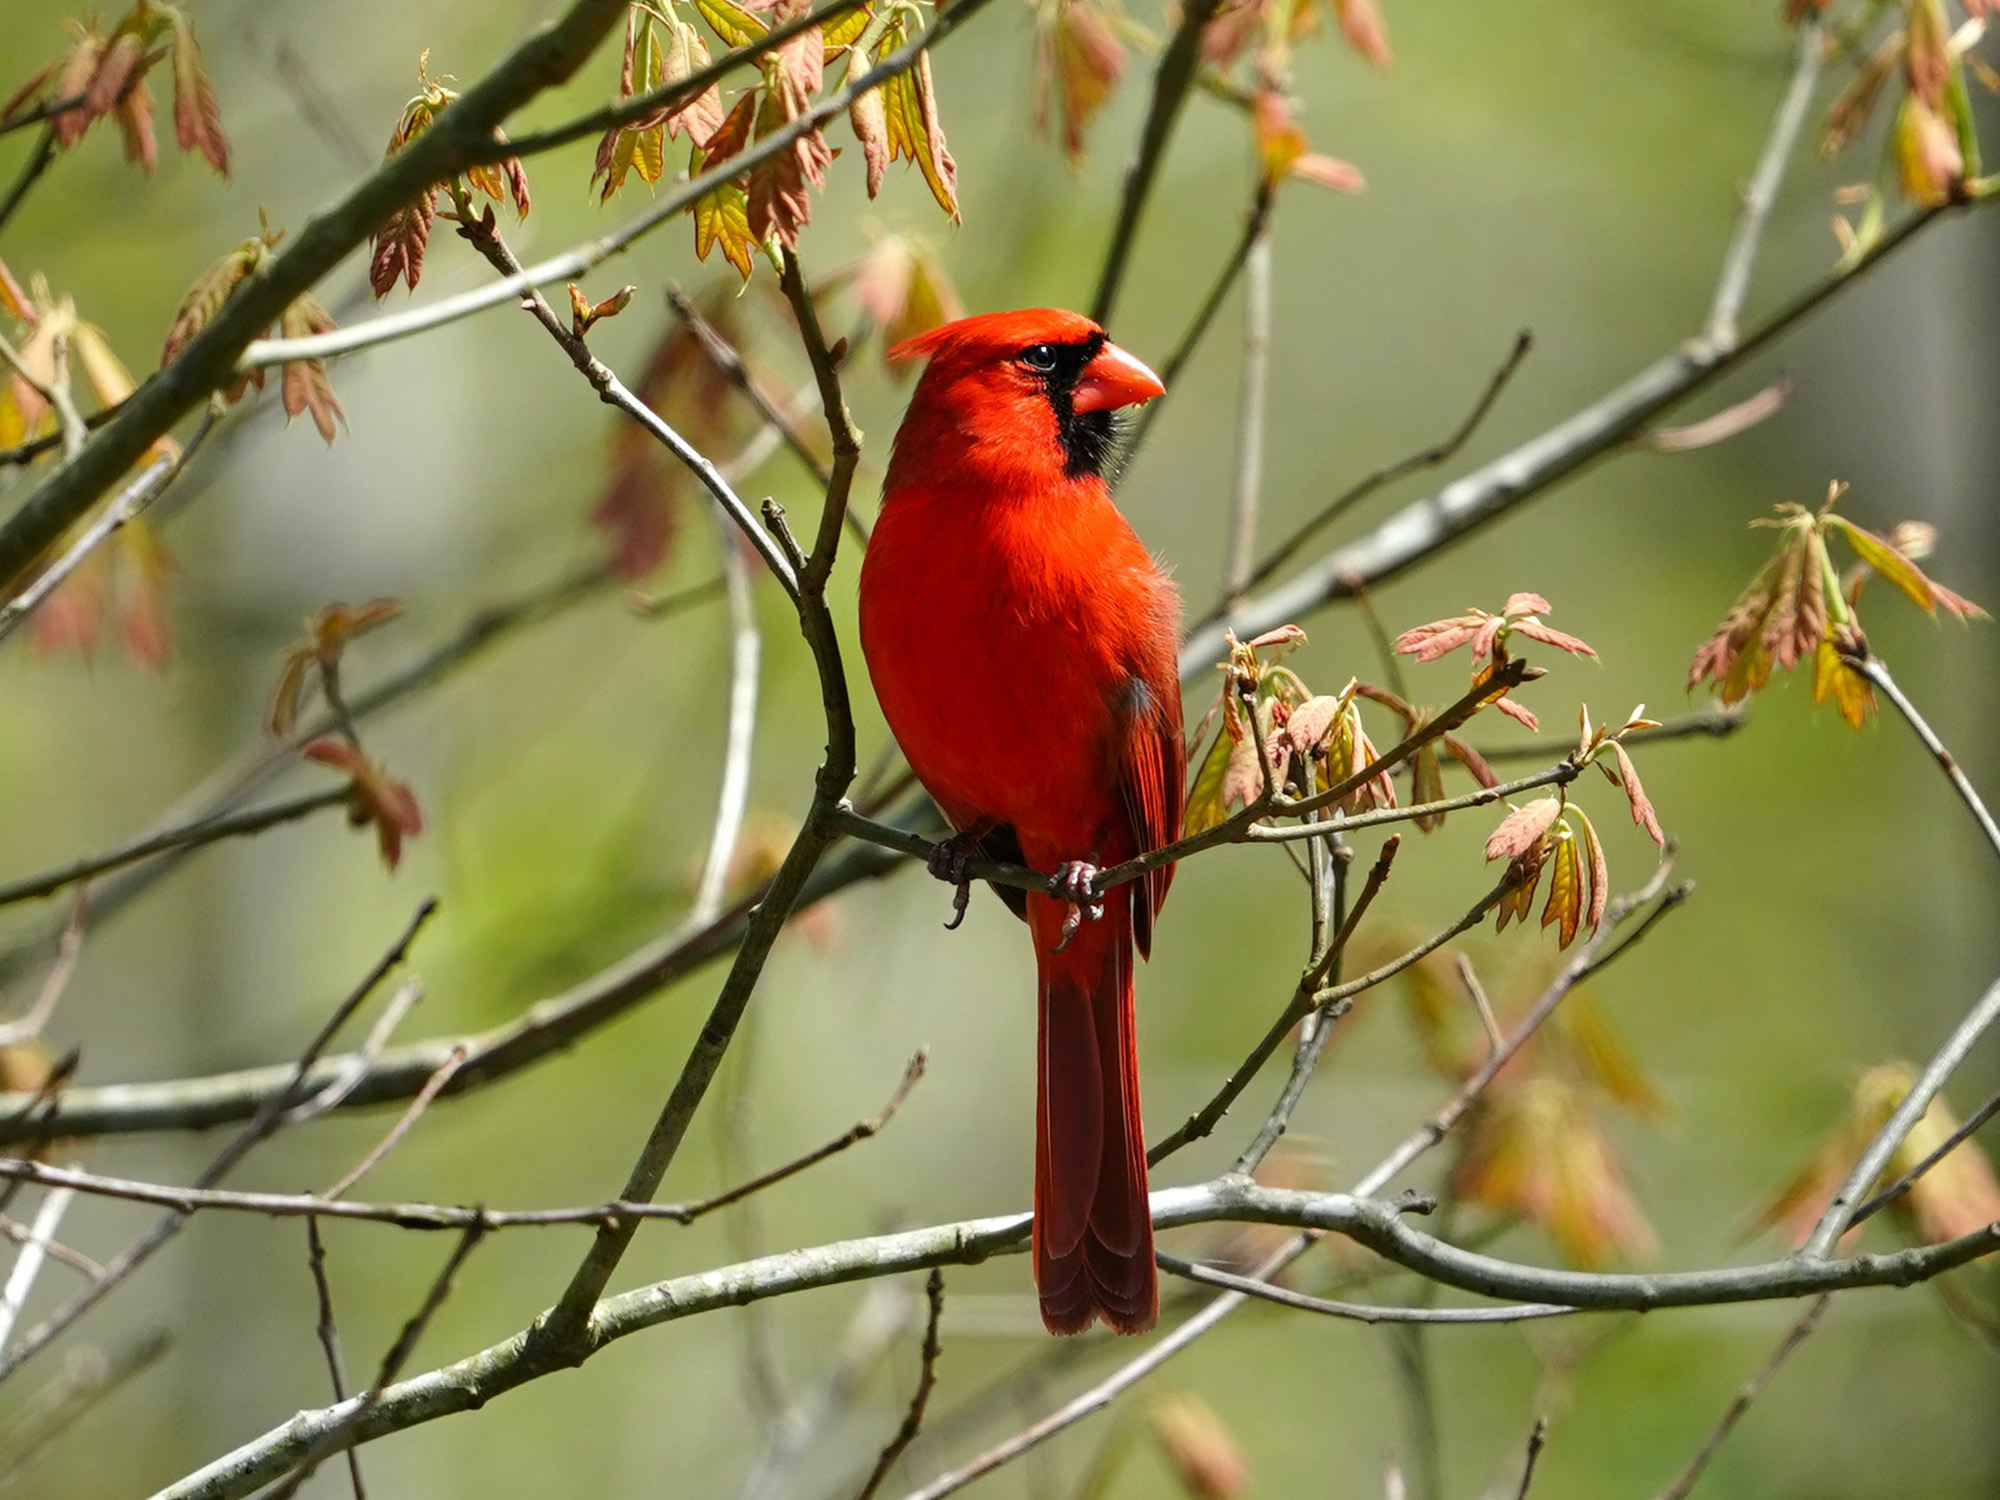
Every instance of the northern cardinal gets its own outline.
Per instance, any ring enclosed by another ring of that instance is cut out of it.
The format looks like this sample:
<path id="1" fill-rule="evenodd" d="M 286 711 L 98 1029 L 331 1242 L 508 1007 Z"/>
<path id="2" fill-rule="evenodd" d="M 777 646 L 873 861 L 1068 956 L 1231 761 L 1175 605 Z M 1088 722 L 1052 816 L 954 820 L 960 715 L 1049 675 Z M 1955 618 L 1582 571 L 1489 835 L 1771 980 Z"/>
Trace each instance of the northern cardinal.
<path id="1" fill-rule="evenodd" d="M 1174 841 L 1183 823 L 1185 752 L 1177 662 L 1178 596 L 1111 501 L 1105 470 L 1116 458 L 1114 411 L 1164 393 L 1160 379 L 1081 314 L 1044 309 L 982 315 L 954 322 L 898 346 L 891 358 L 928 358 L 893 446 L 881 512 L 860 573 L 860 638 L 881 707 L 914 772 L 958 832 L 931 859 L 932 872 L 963 887 L 965 862 L 974 853 L 1055 874 L 1066 897 L 995 888 L 1031 929 L 1038 969 L 1038 1088 L 1033 1254 L 1043 1322 L 1055 1333 L 1082 1332 L 1098 1317 L 1122 1333 L 1152 1327 L 1158 1303 L 1136 1059 L 1133 952 L 1146 955 L 1172 866 L 1113 888 L 1086 913 L 1095 871 Z"/>

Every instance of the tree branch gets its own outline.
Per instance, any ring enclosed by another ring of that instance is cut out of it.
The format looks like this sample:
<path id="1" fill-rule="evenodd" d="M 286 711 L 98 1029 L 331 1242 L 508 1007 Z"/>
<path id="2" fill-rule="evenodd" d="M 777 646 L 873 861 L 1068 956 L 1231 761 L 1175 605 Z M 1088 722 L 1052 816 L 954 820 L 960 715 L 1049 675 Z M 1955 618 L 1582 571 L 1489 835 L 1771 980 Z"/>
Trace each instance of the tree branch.
<path id="1" fill-rule="evenodd" d="M 1092 302 L 1091 316 L 1097 323 L 1108 326 L 1136 238 L 1139 224 L 1179 114 L 1199 67 L 1201 34 L 1220 8 L 1220 0 L 1190 0 L 1155 72 L 1153 94 L 1136 154 L 1126 176 L 1118 217 Z"/>
<path id="2" fill-rule="evenodd" d="M 312 218 L 282 253 L 274 254 L 248 276 L 175 360 L 142 386 L 76 456 L 50 472 L 0 528 L 0 581 L 16 580 L 157 440 L 213 391 L 231 382 L 243 350 L 393 212 L 463 169 L 509 114 L 545 89 L 566 81 L 625 13 L 626 0 L 574 0 L 562 16 L 539 29 L 437 116 L 434 124 L 356 185 L 335 207 Z"/>
<path id="3" fill-rule="evenodd" d="M 1848 1289 L 1913 1285 L 2000 1252 L 2000 1224 L 1933 1246 L 1826 1261 L 1785 1259 L 1746 1266 L 1687 1272 L 1613 1273 L 1551 1269 L 1508 1262 L 1447 1244 L 1404 1223 L 1394 1207 L 1373 1199 L 1268 1188 L 1233 1177 L 1152 1194 L 1154 1223 L 1159 1230 L 1215 1222 L 1267 1223 L 1342 1235 L 1409 1270 L 1474 1294 L 1599 1311 L 1639 1311 L 1789 1299 Z M 1014 1213 L 796 1250 L 673 1279 L 608 1298 L 591 1312 L 580 1358 L 648 1328 L 770 1297 L 1025 1252 L 1029 1217 Z M 460 1361 L 386 1388 L 377 1404 L 350 1427 L 340 1406 L 305 1412 L 160 1492 L 154 1500 L 235 1500 L 286 1472 L 329 1433 L 341 1428 L 341 1441 L 364 1442 L 485 1403 L 551 1370 L 526 1331 Z M 1231 1292 L 1152 1345 L 1144 1357 L 1149 1371 L 1212 1325 L 1219 1306 L 1239 1304 L 1243 1296 Z M 915 1493 L 932 1500 L 978 1476 L 960 1469 Z M 1097 1409 L 1117 1392 L 1087 1392 Z"/>
<path id="4" fill-rule="evenodd" d="M 617 230 L 481 288 L 398 314 L 386 315 L 327 334 L 307 338 L 246 341 L 236 364 L 236 373 L 302 359 L 327 358 L 428 331 L 489 308 L 517 302 L 531 288 L 578 278 L 685 210 L 716 187 L 739 176 L 790 148 L 797 140 L 849 107 L 853 100 L 916 64 L 917 59 L 980 11 L 991 0 L 958 0 L 926 29 L 858 79 L 823 97 L 787 124 L 763 136 L 741 152 L 659 197 L 644 211 Z M 521 144 L 509 142 L 510 154 Z M 0 549 L 0 568 L 7 554 Z"/>

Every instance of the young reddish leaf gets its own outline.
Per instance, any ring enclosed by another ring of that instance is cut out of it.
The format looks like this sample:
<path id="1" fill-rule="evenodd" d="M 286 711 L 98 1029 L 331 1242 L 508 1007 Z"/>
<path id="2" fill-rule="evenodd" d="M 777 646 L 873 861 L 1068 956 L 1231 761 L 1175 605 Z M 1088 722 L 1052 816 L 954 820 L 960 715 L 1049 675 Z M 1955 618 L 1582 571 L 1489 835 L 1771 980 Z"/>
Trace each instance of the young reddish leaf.
<path id="1" fill-rule="evenodd" d="M 889 359 L 888 351 L 932 329 L 964 316 L 964 305 L 932 247 L 925 241 L 901 235 L 882 235 L 856 271 L 852 290 L 862 309 L 881 331 L 885 365 L 897 373 L 907 372 L 909 365 Z"/>
<path id="2" fill-rule="evenodd" d="M 190 20 L 181 11 L 172 12 L 171 62 L 174 81 L 174 117 L 177 143 L 183 151 L 197 151 L 219 175 L 228 179 L 230 166 L 229 146 L 222 127 L 219 106 L 208 78 Z"/>
<path id="3" fill-rule="evenodd" d="M 1875 708 L 1873 685 L 1847 662 L 1830 635 L 1819 643 L 1814 656 L 1813 699 L 1816 706 L 1834 698 L 1844 720 L 1851 728 L 1860 729 Z"/>
<path id="4" fill-rule="evenodd" d="M 1576 655 L 1597 656 L 1595 650 L 1580 639 L 1547 626 L 1538 619 L 1531 616 L 1511 621 L 1510 631 Z"/>
<path id="5" fill-rule="evenodd" d="M 93 31 L 73 26 L 74 45 L 60 64 L 52 94 L 58 100 L 74 98 L 85 93 L 97 75 L 105 44 L 103 38 Z M 66 149 L 75 145 L 89 127 L 104 111 L 95 111 L 85 102 L 54 116 L 50 122 L 52 137 L 58 146 Z"/>
<path id="6" fill-rule="evenodd" d="M 58 60 L 45 65 L 37 71 L 0 106 L 0 124 L 9 124 L 19 115 L 25 113 L 30 104 L 38 102 L 44 86 L 62 63 Z"/>
<path id="7" fill-rule="evenodd" d="M 308 412 L 324 441 L 331 444 L 345 415 L 333 391 L 322 359 L 288 361 L 283 370 L 282 399 L 288 418 Z M 292 303 L 281 317 L 281 330 L 285 338 L 307 337 L 334 331 L 337 325 L 321 305 L 307 293 Z"/>
<path id="8" fill-rule="evenodd" d="M 1492 706 L 1502 713 L 1515 720 L 1531 731 L 1536 731 L 1539 727 L 1538 717 L 1524 705 L 1510 697 L 1503 695 L 1492 700 Z"/>
<path id="9" fill-rule="evenodd" d="M 1485 847 L 1485 858 L 1489 861 L 1498 858 L 1518 858 L 1537 845 L 1561 812 L 1563 804 L 1560 798 L 1551 796 L 1537 799 L 1519 808 L 1512 808 L 1488 840 Z"/>
<path id="10" fill-rule="evenodd" d="M 1086 127 L 1121 79 L 1126 60 L 1123 47 L 1095 0 L 1058 0 L 1051 11 L 1045 10 L 1037 31 L 1035 120 L 1038 132 L 1046 130 L 1052 98 L 1060 114 L 1064 149 L 1073 165 L 1082 157 Z"/>
<path id="11" fill-rule="evenodd" d="M 425 254 L 435 217 L 436 188 L 424 190 L 414 202 L 395 211 L 374 234 L 368 279 L 375 296 L 384 297 L 400 279 L 412 290 L 421 276 Z"/>
<path id="12" fill-rule="evenodd" d="M 1309 755 L 1324 748 L 1330 731 L 1348 706 L 1348 694 L 1338 696 L 1316 695 L 1292 711 L 1283 731 L 1291 753 Z"/>
<path id="13" fill-rule="evenodd" d="M 1664 847 L 1664 834 L 1653 807 L 1644 790 L 1629 754 L 1622 743 L 1614 740 L 1611 747 L 1617 762 L 1621 784 L 1628 798 L 1634 823 L 1643 827 L 1657 845 Z"/>
<path id="14" fill-rule="evenodd" d="M 795 248 L 799 229 L 811 221 L 811 187 L 822 187 L 833 153 L 819 129 L 806 131 L 778 153 L 755 166 L 749 174 L 745 212 L 748 233 L 757 243 L 772 239 Z M 760 139 L 787 126 L 809 108 L 811 100 L 790 72 L 781 72 L 764 92 L 756 116 L 756 134 Z"/>
<path id="15" fill-rule="evenodd" d="M 145 51 L 141 38 L 135 32 L 121 28 L 103 53 L 84 95 L 82 108 L 91 117 L 103 117 L 112 113 L 132 83 Z"/>
<path id="16" fill-rule="evenodd" d="M 1312 152 L 1305 131 L 1294 121 L 1289 102 L 1276 88 L 1259 91 L 1253 108 L 1256 148 L 1265 186 L 1272 187 L 1288 176 L 1297 176 L 1337 191 L 1353 193 L 1365 186 L 1360 170 L 1338 159 Z"/>
<path id="17" fill-rule="evenodd" d="M 157 164 L 158 150 L 153 121 L 153 100 L 143 79 L 131 82 L 120 97 L 113 112 L 120 129 L 126 159 L 140 166 L 147 175 L 151 175 Z"/>
<path id="18" fill-rule="evenodd" d="M 849 107 L 849 124 L 863 152 L 866 193 L 871 200 L 878 196 L 892 158 L 889 140 L 886 108 L 882 89 L 876 88 L 857 95 Z M 850 64 L 850 78 L 856 71 L 860 64 Z"/>
<path id="19" fill-rule="evenodd" d="M 1500 784 L 1499 777 L 1490 764 L 1471 746 L 1455 734 L 1448 733 L 1441 737 L 1445 748 L 1482 787 L 1490 788 Z"/>
<path id="20" fill-rule="evenodd" d="M 1378 70 L 1388 70 L 1392 64 L 1392 57 L 1385 24 L 1375 0 L 1330 0 L 1340 29 L 1352 49 Z"/>
<path id="21" fill-rule="evenodd" d="M 240 284 L 262 264 L 270 248 L 262 237 L 246 240 L 206 268 L 189 288 L 177 310 L 162 350 L 161 365 L 170 364 L 180 352 L 212 319 Z"/>
<path id="22" fill-rule="evenodd" d="M 302 755 L 350 777 L 349 821 L 356 827 L 374 825 L 381 857 L 392 871 L 399 865 L 404 839 L 421 834 L 424 824 L 419 804 L 407 784 L 390 777 L 379 764 L 368 761 L 354 745 L 342 738 L 323 736 L 302 747 Z"/>
<path id="23" fill-rule="evenodd" d="M 1600 927 L 1608 902 L 1608 864 L 1594 825 L 1580 807 L 1570 809 L 1577 821 L 1576 825 L 1586 863 L 1589 886 L 1589 904 L 1585 919 L 1593 933 Z"/>
<path id="24" fill-rule="evenodd" d="M 660 120 L 669 139 L 684 133 L 693 141 L 704 141 L 720 127 L 725 116 L 718 87 L 712 83 L 699 94 L 665 110 Z M 708 67 L 711 61 L 707 45 L 691 25 L 676 19 L 672 24 L 665 52 L 662 83 L 677 83 Z M 869 16 L 865 8 L 850 13 L 851 19 L 865 25 Z"/>
<path id="25" fill-rule="evenodd" d="M 1840 515 L 1829 513 L 1822 518 L 1824 523 L 1837 529 L 1861 559 L 1877 574 L 1900 590 L 1927 613 L 1934 613 L 1938 601 L 1932 584 L 1912 560 L 1889 541 L 1862 528 Z"/>
<path id="26" fill-rule="evenodd" d="M 1243 1448 L 1218 1415 L 1205 1403 L 1189 1393 L 1179 1392 L 1155 1397 L 1148 1414 L 1149 1425 L 1162 1454 L 1191 1500 L 1237 1500 L 1249 1490 L 1250 1470 Z"/>

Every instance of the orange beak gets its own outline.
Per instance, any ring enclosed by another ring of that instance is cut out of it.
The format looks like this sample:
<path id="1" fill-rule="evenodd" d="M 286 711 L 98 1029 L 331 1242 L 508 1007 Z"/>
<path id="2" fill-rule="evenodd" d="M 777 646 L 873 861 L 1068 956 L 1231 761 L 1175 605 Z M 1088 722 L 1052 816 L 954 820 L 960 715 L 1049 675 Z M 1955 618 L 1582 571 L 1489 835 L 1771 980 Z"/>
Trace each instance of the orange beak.
<path id="1" fill-rule="evenodd" d="M 1166 389 L 1158 377 L 1144 364 L 1114 344 L 1107 342 L 1084 368 L 1073 388 L 1072 409 L 1079 414 L 1102 410 L 1111 410 L 1164 395 Z"/>

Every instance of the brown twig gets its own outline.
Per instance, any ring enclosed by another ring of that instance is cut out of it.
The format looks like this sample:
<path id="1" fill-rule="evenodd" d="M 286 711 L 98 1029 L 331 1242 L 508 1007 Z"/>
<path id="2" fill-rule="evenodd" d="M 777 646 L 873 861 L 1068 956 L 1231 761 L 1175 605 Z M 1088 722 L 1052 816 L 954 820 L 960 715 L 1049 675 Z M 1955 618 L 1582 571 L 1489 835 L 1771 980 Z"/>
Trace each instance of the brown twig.
<path id="1" fill-rule="evenodd" d="M 1538 1417 L 1527 1441 L 1522 1473 L 1516 1492 L 1515 1500 L 1527 1500 L 1547 1437 L 1549 1419 L 1544 1415 Z"/>
<path id="2" fill-rule="evenodd" d="M 430 1104 L 447 1085 L 467 1058 L 466 1049 L 461 1045 L 452 1051 L 419 1091 L 392 1127 L 365 1157 L 324 1192 L 326 1199 L 340 1199 L 399 1144 Z"/>
<path id="3" fill-rule="evenodd" d="M 1419 452 L 1379 468 L 1343 490 L 1269 552 L 1250 570 L 1239 588 L 1197 622 L 1197 628 L 1225 615 L 1241 593 L 1269 579 L 1328 525 L 1380 489 L 1403 478 L 1443 464 L 1455 456 L 1476 433 L 1534 346 L 1532 332 L 1522 329 L 1502 364 L 1492 374 L 1473 408 L 1449 436 Z"/>
<path id="4" fill-rule="evenodd" d="M 1816 1297 L 1806 1311 L 1792 1326 L 1762 1367 L 1746 1382 L 1681 1475 L 1660 1493 L 1658 1500 L 1684 1500 L 1699 1480 L 1717 1451 L 1784 1363 L 1813 1332 L 1833 1301 L 1831 1292 Z"/>
<path id="5" fill-rule="evenodd" d="M 316 1217 L 307 1217 L 306 1222 L 309 1268 L 315 1287 L 318 1315 L 315 1331 L 324 1355 L 336 1404 L 345 1403 L 347 1396 L 339 1338 L 334 1312 L 331 1289 L 326 1269 L 326 1256 Z M 350 1447 L 346 1453 L 351 1489 L 356 1500 L 366 1500 L 366 1488 L 361 1469 L 358 1449 Z"/>
<path id="6" fill-rule="evenodd" d="M 434 898 L 425 900 L 392 946 L 337 1005 L 293 1065 L 287 1085 L 266 1099 L 246 1127 L 223 1148 L 197 1180 L 196 1188 L 209 1189 L 282 1123 L 282 1114 L 332 1038 L 396 967 L 400 966 L 420 932 L 438 908 Z M 187 1209 L 173 1209 L 105 1266 L 104 1271 L 25 1334 L 19 1343 L 0 1357 L 0 1382 L 6 1379 L 137 1270 L 151 1255 L 178 1233 L 190 1217 Z"/>
<path id="7" fill-rule="evenodd" d="M 935 1382 L 936 1365 L 940 1354 L 939 1331 L 944 1299 L 944 1285 L 941 1268 L 932 1268 L 926 1284 L 928 1311 L 918 1382 L 903 1420 L 897 1431 L 881 1452 L 870 1475 L 857 1495 L 855 1500 L 871 1500 L 894 1465 L 918 1435 Z"/>

